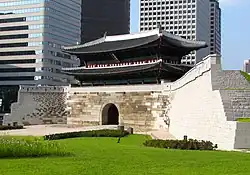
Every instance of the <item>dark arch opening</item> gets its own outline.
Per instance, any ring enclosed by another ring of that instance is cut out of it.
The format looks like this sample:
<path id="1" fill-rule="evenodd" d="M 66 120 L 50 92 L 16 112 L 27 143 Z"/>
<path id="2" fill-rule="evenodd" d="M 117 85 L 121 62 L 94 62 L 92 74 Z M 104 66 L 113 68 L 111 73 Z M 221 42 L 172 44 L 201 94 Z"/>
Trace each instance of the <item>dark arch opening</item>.
<path id="1" fill-rule="evenodd" d="M 113 104 L 110 103 L 110 104 L 105 105 L 105 106 L 102 111 L 102 125 L 118 125 L 119 123 L 119 113 L 117 107 Z"/>

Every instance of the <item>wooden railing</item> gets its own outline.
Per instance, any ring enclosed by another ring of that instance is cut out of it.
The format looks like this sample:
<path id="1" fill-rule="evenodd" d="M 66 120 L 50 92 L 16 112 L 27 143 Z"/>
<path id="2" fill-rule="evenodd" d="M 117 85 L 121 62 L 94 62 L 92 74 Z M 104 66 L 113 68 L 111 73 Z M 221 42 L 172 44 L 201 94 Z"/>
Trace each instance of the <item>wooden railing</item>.
<path id="1" fill-rule="evenodd" d="M 63 70 L 70 70 L 87 69 L 93 69 L 104 68 L 108 68 L 125 67 L 132 66 L 145 65 L 159 62 L 163 62 L 173 64 L 179 64 L 178 61 L 170 60 L 154 59 L 150 59 L 141 61 L 126 62 L 116 63 L 100 64 L 89 64 L 85 66 L 80 67 L 68 68 L 63 68 Z"/>

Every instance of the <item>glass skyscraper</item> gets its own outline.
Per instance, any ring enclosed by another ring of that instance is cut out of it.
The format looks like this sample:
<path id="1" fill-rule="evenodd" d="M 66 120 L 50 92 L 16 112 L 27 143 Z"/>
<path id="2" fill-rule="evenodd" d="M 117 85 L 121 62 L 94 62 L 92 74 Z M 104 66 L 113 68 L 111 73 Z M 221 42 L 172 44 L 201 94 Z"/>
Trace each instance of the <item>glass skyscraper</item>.
<path id="1" fill-rule="evenodd" d="M 187 64 L 195 64 L 200 61 L 205 57 L 210 54 L 220 54 L 221 50 L 221 36 L 220 11 L 219 2 L 216 0 L 140 0 L 140 21 L 139 25 L 140 31 L 144 31 L 151 30 L 157 28 L 157 25 L 160 24 L 162 29 L 187 39 L 206 41 L 209 47 L 200 50 L 196 52 L 193 52 L 189 55 L 182 58 L 182 63 Z"/>
<path id="2" fill-rule="evenodd" d="M 19 86 L 20 85 L 68 85 L 72 78 L 72 77 L 61 73 L 61 68 L 78 66 L 79 60 L 75 57 L 62 52 L 60 47 L 63 45 L 73 45 L 81 41 L 81 0 L 1 0 L 0 3 L 0 98 L 1 102 L 0 109 L 0 113 L 7 112 L 11 103 L 15 100 Z"/>
<path id="3" fill-rule="evenodd" d="M 77 59 L 67 54 L 62 53 L 60 49 L 62 45 L 68 45 L 75 44 L 80 41 L 81 0 L 15 0 L 2 0 L 0 3 L 0 79 L 0 85 L 18 85 L 22 84 L 29 85 L 65 85 L 69 83 L 70 77 L 63 75 L 60 71 L 61 67 L 69 67 L 76 66 L 78 63 Z"/>
<path id="4" fill-rule="evenodd" d="M 102 37 L 107 31 L 107 35 L 109 35 L 126 34 L 130 32 L 130 0 L 82 0 L 82 26 L 81 31 L 82 29 L 81 38 L 81 42 L 83 43 Z"/>

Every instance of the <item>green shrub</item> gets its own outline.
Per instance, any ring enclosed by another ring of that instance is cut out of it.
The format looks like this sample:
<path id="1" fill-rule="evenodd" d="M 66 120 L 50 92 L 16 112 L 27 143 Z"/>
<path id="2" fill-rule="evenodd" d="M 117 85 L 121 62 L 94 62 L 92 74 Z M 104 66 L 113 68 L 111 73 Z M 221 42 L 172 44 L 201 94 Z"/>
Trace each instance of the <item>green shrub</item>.
<path id="1" fill-rule="evenodd" d="M 237 118 L 236 121 L 241 122 L 250 122 L 250 118 Z"/>
<path id="2" fill-rule="evenodd" d="M 60 133 L 56 134 L 46 135 L 44 137 L 45 140 L 56 140 L 69 138 L 82 137 L 123 137 L 129 134 L 127 131 L 113 130 L 94 130 L 92 131 L 82 131 L 74 132 Z"/>
<path id="3" fill-rule="evenodd" d="M 148 140 L 143 143 L 145 145 L 143 146 L 151 147 L 162 148 L 173 149 L 177 149 L 194 150 L 212 150 L 218 146 L 216 145 L 214 146 L 212 142 L 208 141 L 200 141 L 192 139 L 188 139 L 190 140 Z"/>
<path id="4" fill-rule="evenodd" d="M 22 126 L 7 126 L 3 125 L 5 126 L 0 126 L 0 130 L 11 130 L 20 129 L 24 129 L 24 127 Z"/>
<path id="5" fill-rule="evenodd" d="M 8 137 L 4 136 L 0 137 L 0 158 L 13 158 L 32 157 L 53 156 L 59 156 L 68 155 L 68 154 L 65 150 L 67 149 L 62 148 L 58 143 L 46 141 L 39 139 L 30 138 L 26 139 L 23 137 L 24 138 L 12 137 L 8 136 Z"/>
<path id="6" fill-rule="evenodd" d="M 240 71 L 242 75 L 243 76 L 244 76 L 247 81 L 250 82 L 250 76 L 247 72 L 241 71 Z"/>

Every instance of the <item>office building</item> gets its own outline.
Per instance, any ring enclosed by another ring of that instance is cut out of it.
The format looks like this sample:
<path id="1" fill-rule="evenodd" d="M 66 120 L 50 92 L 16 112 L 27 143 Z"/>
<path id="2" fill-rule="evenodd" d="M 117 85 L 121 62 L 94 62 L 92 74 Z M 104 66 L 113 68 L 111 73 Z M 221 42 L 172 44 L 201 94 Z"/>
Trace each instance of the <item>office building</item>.
<path id="1" fill-rule="evenodd" d="M 21 84 L 38 85 L 61 85 L 69 83 L 69 77 L 60 73 L 61 67 L 65 67 L 77 65 L 77 61 L 69 55 L 61 52 L 60 45 L 70 45 L 75 44 L 80 41 L 80 22 L 81 4 L 80 0 L 57 0 L 53 1 L 35 0 L 15 1 L 3 0 L 0 4 L 0 57 L 0 85 L 17 85 Z"/>
<path id="2" fill-rule="evenodd" d="M 211 26 L 210 16 L 212 8 L 211 7 L 211 3 L 219 3 L 214 0 L 152 0 L 140 0 L 140 18 L 139 27 L 140 31 L 145 31 L 155 29 L 160 23 L 162 29 L 174 34 L 181 36 L 186 39 L 199 40 L 204 41 L 209 44 L 210 42 L 216 40 L 211 40 L 211 28 L 215 26 Z M 210 53 L 211 48 L 209 47 L 192 53 L 189 55 L 182 58 L 182 63 L 189 64 L 195 64 Z M 219 35 L 215 42 L 220 42 L 220 33 Z M 216 7 L 216 12 L 219 13 L 221 12 Z M 219 29 L 218 32 L 221 33 Z M 217 45 L 220 47 L 220 44 Z M 217 16 L 218 18 L 221 16 Z M 216 20 L 217 23 L 217 17 Z M 217 27 L 220 28 L 220 26 Z"/>
<path id="3" fill-rule="evenodd" d="M 61 68 L 78 66 L 79 60 L 75 57 L 61 51 L 61 45 L 71 45 L 80 42 L 80 36 L 81 32 L 80 28 L 81 24 L 81 0 L 55 0 L 51 1 L 45 0 L 1 0 L 0 5 L 0 97 L 3 101 L 0 109 L 0 113 L 8 111 L 7 109 L 16 97 L 17 90 L 19 85 L 68 85 L 72 78 L 72 77 L 61 73 Z M 8 95 L 9 93 L 13 95 Z"/>
<path id="4" fill-rule="evenodd" d="M 216 0 L 210 0 L 210 54 L 221 54 L 221 10 L 219 6 L 219 2 Z"/>
<path id="5" fill-rule="evenodd" d="M 244 60 L 243 69 L 244 72 L 250 73 L 250 59 L 248 60 Z"/>
<path id="6" fill-rule="evenodd" d="M 81 42 L 84 43 L 88 42 L 101 37 L 102 36 L 107 32 L 107 35 L 109 35 L 126 34 L 130 32 L 130 0 L 82 0 L 82 13 Z"/>

